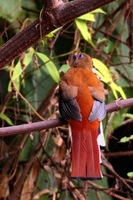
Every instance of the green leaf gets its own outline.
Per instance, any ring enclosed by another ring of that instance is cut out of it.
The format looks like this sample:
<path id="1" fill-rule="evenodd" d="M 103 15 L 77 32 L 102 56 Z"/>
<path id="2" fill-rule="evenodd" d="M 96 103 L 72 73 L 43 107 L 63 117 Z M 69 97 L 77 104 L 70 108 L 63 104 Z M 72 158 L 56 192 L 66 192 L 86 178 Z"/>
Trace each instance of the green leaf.
<path id="1" fill-rule="evenodd" d="M 78 19 L 89 21 L 95 22 L 95 19 L 94 14 L 88 13 L 86 14 L 85 14 L 77 18 Z"/>
<path id="2" fill-rule="evenodd" d="M 133 172 L 128 172 L 127 175 L 129 178 L 133 178 Z"/>
<path id="3" fill-rule="evenodd" d="M 133 119 L 133 114 L 127 113 L 123 114 L 123 116 L 127 118 Z"/>
<path id="4" fill-rule="evenodd" d="M 133 135 L 129 136 L 131 137 L 126 137 L 126 136 L 122 138 L 121 138 L 119 142 L 121 143 L 125 143 L 131 141 L 129 140 L 133 140 Z"/>
<path id="5" fill-rule="evenodd" d="M 94 47 L 96 46 L 93 44 L 90 32 L 88 30 L 87 24 L 84 20 L 76 19 L 75 21 L 78 29 L 79 29 L 84 39 L 90 44 Z"/>
<path id="6" fill-rule="evenodd" d="M 120 94 L 123 99 L 126 99 L 126 96 L 122 88 L 123 87 L 118 86 L 116 83 L 112 82 L 110 83 L 109 84 L 109 85 L 113 92 L 115 97 L 118 98 L 118 96 L 116 92 L 116 91 L 120 93 Z"/>
<path id="7" fill-rule="evenodd" d="M 99 8 L 97 9 L 96 9 L 90 12 L 91 13 L 98 13 L 107 14 L 103 9 Z"/>
<path id="8" fill-rule="evenodd" d="M 22 149 L 19 159 L 21 161 L 25 161 L 29 159 L 32 151 L 38 142 L 38 138 L 39 138 L 37 133 L 34 133 L 33 135 L 32 142 L 31 139 L 32 138 L 28 137 L 23 148 Z"/>
<path id="9" fill-rule="evenodd" d="M 110 81 L 112 81 L 112 76 L 108 68 L 104 63 L 99 60 L 95 58 L 92 58 L 93 64 L 94 66 L 101 74 L 103 76 L 106 78 L 107 78 L 108 83 Z"/>
<path id="10" fill-rule="evenodd" d="M 26 68 L 29 64 L 31 62 L 32 56 L 30 52 L 26 53 L 24 55 L 24 64 L 23 69 L 20 61 L 20 59 L 14 68 L 12 79 L 13 80 L 17 79 L 22 73 L 24 69 L 25 71 Z"/>
<path id="11" fill-rule="evenodd" d="M 60 27 L 56 29 L 51 32 L 50 33 L 45 36 L 49 38 L 50 38 L 54 36 L 55 33 L 59 31 L 62 27 Z"/>
<path id="12" fill-rule="evenodd" d="M 20 61 L 20 59 L 14 68 L 13 69 L 12 80 L 13 80 L 15 84 L 19 91 L 20 87 L 20 79 L 19 81 L 21 74 L 22 76 L 23 70 L 25 70 L 27 66 L 28 66 L 31 61 L 32 57 L 32 52 L 27 52 L 29 53 L 25 53 L 24 56 L 24 64 L 23 69 Z M 10 80 L 8 87 L 8 91 L 11 92 L 12 88 L 11 87 L 11 82 Z"/>
<path id="13" fill-rule="evenodd" d="M 107 13 L 100 8 L 98 9 L 97 9 L 93 11 L 83 15 L 77 18 L 78 19 L 89 21 L 95 22 L 95 18 L 94 14 L 96 13 L 100 13 L 105 14 Z"/>
<path id="14" fill-rule="evenodd" d="M 10 22 L 12 22 L 18 18 L 20 14 L 21 10 L 21 0 L 16 0 L 18 1 L 14 0 L 5 0 L 7 1 L 0 0 L 0 15 L 1 17 L 6 19 Z"/>
<path id="15" fill-rule="evenodd" d="M 107 54 L 109 54 L 111 51 L 114 45 L 112 41 L 111 40 L 107 40 L 106 44 L 103 49 L 103 51 Z"/>
<path id="16" fill-rule="evenodd" d="M 54 63 L 45 55 L 41 53 L 37 52 L 36 53 L 36 54 L 44 63 L 49 73 L 55 82 L 58 83 L 60 82 L 60 78 L 59 73 Z"/>
<path id="17" fill-rule="evenodd" d="M 59 72 L 61 73 L 62 72 L 66 73 L 70 67 L 69 65 L 65 64 L 64 64 L 60 67 Z"/>
<path id="18" fill-rule="evenodd" d="M 98 70 L 97 73 L 101 80 L 104 82 L 109 85 L 116 99 L 117 98 L 118 98 L 117 92 L 119 92 L 123 99 L 126 99 L 126 96 L 122 88 L 116 84 L 113 80 L 112 76 L 108 68 L 104 63 L 99 60 L 95 58 L 92 58 L 94 67 Z"/>
<path id="19" fill-rule="evenodd" d="M 9 125 L 13 125 L 13 124 L 9 117 L 8 118 L 5 114 L 1 113 L 0 114 L 0 118 L 8 123 Z"/>
<path id="20" fill-rule="evenodd" d="M 98 38 L 97 43 L 98 44 L 100 44 L 104 42 L 107 42 L 109 40 L 106 38 Z"/>

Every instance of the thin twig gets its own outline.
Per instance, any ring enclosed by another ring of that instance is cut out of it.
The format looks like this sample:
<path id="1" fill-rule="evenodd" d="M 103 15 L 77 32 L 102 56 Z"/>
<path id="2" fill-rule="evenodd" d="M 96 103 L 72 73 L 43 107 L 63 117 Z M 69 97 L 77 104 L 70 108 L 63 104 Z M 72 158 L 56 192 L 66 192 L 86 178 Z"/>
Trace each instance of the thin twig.
<path id="1" fill-rule="evenodd" d="M 92 181 L 87 180 L 89 181 L 86 182 L 96 190 L 99 191 L 97 190 L 101 191 L 105 192 L 104 193 L 109 195 L 110 196 L 115 197 L 119 200 L 131 200 L 126 198 L 125 198 L 117 194 L 115 194 L 113 189 L 111 188 L 112 189 L 108 188 L 110 189 L 106 189 L 101 186 L 97 184 Z"/>
<path id="2" fill-rule="evenodd" d="M 133 150 L 129 151 L 125 151 L 115 152 L 104 153 L 105 156 L 109 158 L 112 157 L 120 157 L 127 156 L 125 157 L 129 156 L 133 156 Z"/>
<path id="3" fill-rule="evenodd" d="M 133 194 L 133 188 L 123 179 L 125 178 L 123 178 L 118 174 L 117 174 L 110 163 L 109 163 L 104 159 L 103 158 L 102 163 L 104 166 L 104 168 L 105 166 L 107 170 L 108 169 L 119 181 L 120 179 L 120 181 L 127 189 L 127 190 Z"/>

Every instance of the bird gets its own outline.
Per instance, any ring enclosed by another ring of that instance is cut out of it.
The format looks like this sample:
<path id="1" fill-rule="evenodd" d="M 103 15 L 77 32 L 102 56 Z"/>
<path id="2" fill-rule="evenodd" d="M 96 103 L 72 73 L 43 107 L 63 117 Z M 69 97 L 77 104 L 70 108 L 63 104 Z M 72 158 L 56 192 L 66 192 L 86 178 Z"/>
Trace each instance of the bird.
<path id="1" fill-rule="evenodd" d="M 100 163 L 101 165 L 101 160 L 100 145 L 105 147 L 105 143 L 102 128 L 102 121 L 106 115 L 105 102 L 104 88 L 103 84 L 96 75 L 93 71 L 93 65 L 92 58 L 88 54 L 84 53 L 79 53 L 75 55 L 74 54 L 72 63 L 70 69 L 65 73 L 61 79 L 59 86 L 59 111 L 63 119 L 69 123 L 71 129 L 72 137 L 72 157 L 71 178 L 75 179 L 88 180 L 102 179 L 103 177 L 101 170 Z"/>

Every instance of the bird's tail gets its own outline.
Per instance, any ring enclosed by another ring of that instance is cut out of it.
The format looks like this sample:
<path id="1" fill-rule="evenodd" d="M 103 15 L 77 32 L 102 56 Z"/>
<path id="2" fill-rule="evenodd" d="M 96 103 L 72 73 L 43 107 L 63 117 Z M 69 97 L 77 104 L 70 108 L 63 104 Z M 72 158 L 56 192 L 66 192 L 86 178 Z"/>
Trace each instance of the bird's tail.
<path id="1" fill-rule="evenodd" d="M 76 122 L 73 127 L 73 123 L 71 123 L 72 133 L 72 169 L 71 176 L 72 178 L 83 179 L 100 179 L 102 178 L 102 174 L 100 168 L 100 151 L 99 146 L 97 141 L 98 135 L 98 129 L 99 123 L 98 120 L 95 124 L 95 122 L 90 123 L 88 122 L 85 124 L 84 122 L 84 126 L 81 126 L 81 122 Z"/>

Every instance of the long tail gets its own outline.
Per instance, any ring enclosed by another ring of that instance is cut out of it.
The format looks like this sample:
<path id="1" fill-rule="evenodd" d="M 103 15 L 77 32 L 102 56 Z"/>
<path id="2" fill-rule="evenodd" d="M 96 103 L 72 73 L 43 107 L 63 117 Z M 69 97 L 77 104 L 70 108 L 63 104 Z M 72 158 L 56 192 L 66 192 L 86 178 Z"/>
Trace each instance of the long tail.
<path id="1" fill-rule="evenodd" d="M 77 122 L 75 125 L 75 121 L 73 125 L 73 123 L 71 123 L 72 133 L 72 169 L 71 176 L 72 178 L 87 179 L 100 179 L 102 178 L 102 174 L 100 168 L 100 155 L 99 146 L 97 140 L 98 134 L 98 130 L 99 122 L 95 123 L 90 123 L 88 122 L 82 126 L 82 122 Z"/>

